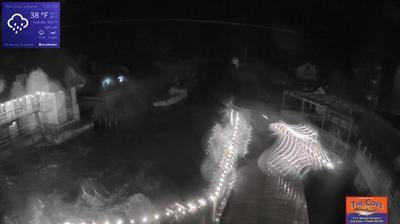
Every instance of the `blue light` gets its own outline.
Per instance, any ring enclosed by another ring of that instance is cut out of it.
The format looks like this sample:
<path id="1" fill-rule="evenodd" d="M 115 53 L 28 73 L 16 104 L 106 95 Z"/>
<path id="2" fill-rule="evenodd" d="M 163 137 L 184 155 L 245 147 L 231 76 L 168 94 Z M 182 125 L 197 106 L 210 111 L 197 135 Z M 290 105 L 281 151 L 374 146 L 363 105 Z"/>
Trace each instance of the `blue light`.
<path id="1" fill-rule="evenodd" d="M 106 88 L 112 85 L 113 81 L 111 78 L 108 77 L 106 78 L 102 81 L 102 84 L 103 88 Z"/>
<path id="2" fill-rule="evenodd" d="M 116 78 L 118 78 L 119 83 L 123 83 L 127 81 L 127 79 L 124 75 L 120 75 Z"/>

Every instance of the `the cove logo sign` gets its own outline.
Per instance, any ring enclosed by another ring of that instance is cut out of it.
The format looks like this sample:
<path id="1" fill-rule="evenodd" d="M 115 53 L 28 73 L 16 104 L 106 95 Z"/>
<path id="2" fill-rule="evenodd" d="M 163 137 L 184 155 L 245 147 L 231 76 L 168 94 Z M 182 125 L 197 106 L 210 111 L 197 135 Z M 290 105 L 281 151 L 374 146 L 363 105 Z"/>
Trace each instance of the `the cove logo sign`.
<path id="1" fill-rule="evenodd" d="M 354 224 L 375 223 L 388 224 L 388 214 L 387 201 L 387 197 L 346 197 L 346 224 Z"/>

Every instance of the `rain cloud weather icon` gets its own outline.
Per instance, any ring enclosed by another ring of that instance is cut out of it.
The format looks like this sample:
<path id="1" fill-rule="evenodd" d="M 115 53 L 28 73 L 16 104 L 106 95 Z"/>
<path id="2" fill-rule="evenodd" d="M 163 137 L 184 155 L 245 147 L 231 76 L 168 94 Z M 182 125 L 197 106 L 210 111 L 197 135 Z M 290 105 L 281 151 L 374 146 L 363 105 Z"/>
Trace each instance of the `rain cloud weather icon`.
<path id="1" fill-rule="evenodd" d="M 10 29 L 16 34 L 17 34 L 20 32 L 24 29 L 28 27 L 29 23 L 28 19 L 24 18 L 20 13 L 16 13 L 12 15 L 10 19 L 8 19 L 7 24 Z"/>

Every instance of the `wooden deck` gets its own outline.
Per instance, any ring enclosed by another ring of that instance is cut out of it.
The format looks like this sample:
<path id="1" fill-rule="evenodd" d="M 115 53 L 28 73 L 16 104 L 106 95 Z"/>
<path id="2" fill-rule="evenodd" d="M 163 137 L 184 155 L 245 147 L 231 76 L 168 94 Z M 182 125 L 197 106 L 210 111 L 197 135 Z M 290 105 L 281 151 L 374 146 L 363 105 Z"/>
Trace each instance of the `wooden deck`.
<path id="1" fill-rule="evenodd" d="M 221 223 L 225 224 L 262 224 L 267 223 L 276 224 L 308 224 L 309 222 L 303 186 L 301 182 L 296 182 L 288 180 L 279 175 L 271 173 L 267 175 L 261 172 L 255 164 L 246 165 L 243 177 L 247 177 L 246 179 L 239 182 L 237 188 L 233 192 L 230 198 L 224 214 Z M 240 170 L 238 175 L 241 175 Z"/>

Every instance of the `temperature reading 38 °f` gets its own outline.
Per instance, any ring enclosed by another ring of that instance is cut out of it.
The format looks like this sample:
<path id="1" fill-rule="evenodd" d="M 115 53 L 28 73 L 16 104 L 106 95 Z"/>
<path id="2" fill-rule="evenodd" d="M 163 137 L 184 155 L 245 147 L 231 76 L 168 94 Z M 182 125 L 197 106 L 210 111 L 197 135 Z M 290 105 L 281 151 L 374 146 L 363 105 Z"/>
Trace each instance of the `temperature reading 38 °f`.
<path id="1" fill-rule="evenodd" d="M 43 18 L 47 18 L 49 13 L 47 12 L 30 12 L 30 18 L 33 19 L 37 19 L 41 17 Z"/>
<path id="2" fill-rule="evenodd" d="M 2 2 L 2 40 L 2 46 L 5 48 L 60 48 L 60 2 Z"/>

